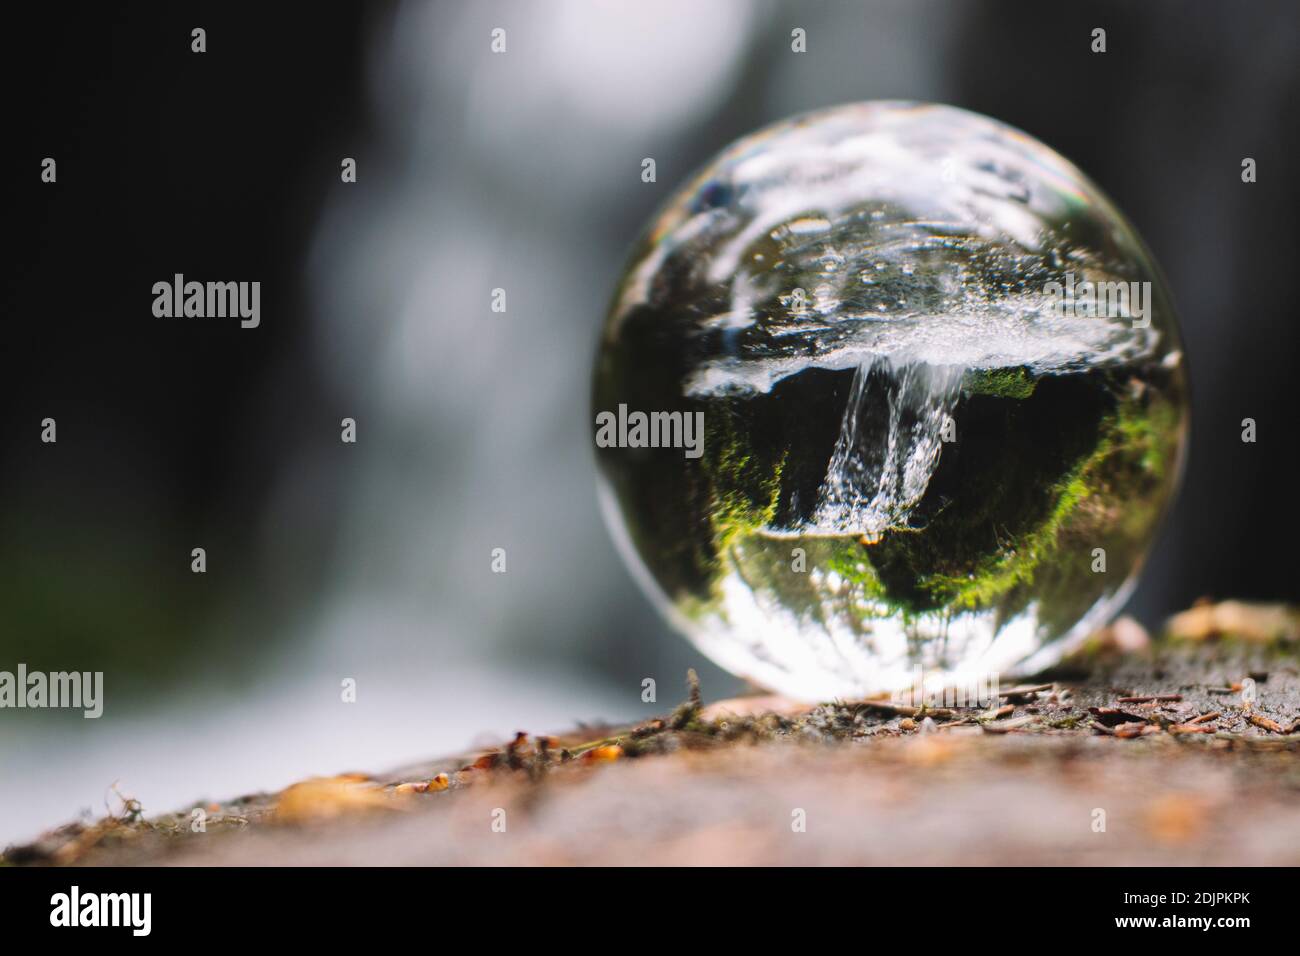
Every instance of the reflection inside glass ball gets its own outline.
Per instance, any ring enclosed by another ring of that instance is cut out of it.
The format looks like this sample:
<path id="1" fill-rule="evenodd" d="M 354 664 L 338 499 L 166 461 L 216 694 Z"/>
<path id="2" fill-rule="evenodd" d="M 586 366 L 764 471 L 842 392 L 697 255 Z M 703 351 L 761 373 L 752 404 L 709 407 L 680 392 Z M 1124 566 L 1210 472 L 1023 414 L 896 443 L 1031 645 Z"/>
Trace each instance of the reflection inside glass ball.
<path id="1" fill-rule="evenodd" d="M 1045 666 L 1112 614 L 1125 598 L 1178 476 L 1186 425 L 1185 381 L 1176 321 L 1163 279 L 1130 224 L 1078 169 L 1024 133 L 975 114 L 943 106 L 888 102 L 851 105 L 797 117 L 745 137 L 716 157 L 654 218 L 621 278 L 601 341 L 594 381 L 597 454 L 607 515 L 638 578 L 675 623 L 715 662 L 768 688 L 801 699 L 851 698 L 915 685 L 918 675 L 1003 674 Z"/>

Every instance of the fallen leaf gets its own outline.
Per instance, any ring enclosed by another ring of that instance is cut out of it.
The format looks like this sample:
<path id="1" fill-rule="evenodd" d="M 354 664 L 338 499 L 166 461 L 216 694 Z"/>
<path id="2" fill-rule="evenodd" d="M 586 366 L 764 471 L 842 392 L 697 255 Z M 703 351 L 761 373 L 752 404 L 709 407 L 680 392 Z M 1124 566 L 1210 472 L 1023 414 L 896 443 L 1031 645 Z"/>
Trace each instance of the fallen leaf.
<path id="1" fill-rule="evenodd" d="M 582 755 L 581 760 L 589 762 L 607 762 L 616 760 L 623 756 L 623 750 L 621 746 L 616 745 L 606 745 L 593 748 Z"/>
<path id="2" fill-rule="evenodd" d="M 356 781 L 354 774 L 341 777 L 311 779 L 290 786 L 280 793 L 274 812 L 275 821 L 282 823 L 296 823 L 335 818 L 342 815 L 393 806 L 380 788 L 368 782 Z"/>

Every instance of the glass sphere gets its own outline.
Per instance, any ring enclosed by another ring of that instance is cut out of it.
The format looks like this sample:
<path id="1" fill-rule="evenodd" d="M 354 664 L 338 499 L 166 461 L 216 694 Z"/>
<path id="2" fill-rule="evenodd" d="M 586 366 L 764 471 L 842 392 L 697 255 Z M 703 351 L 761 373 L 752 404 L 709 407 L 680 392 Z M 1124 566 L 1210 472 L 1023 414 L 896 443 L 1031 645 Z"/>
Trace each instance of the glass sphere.
<path id="1" fill-rule="evenodd" d="M 986 117 L 942 105 L 870 101 L 798 116 L 739 139 L 706 166 L 654 216 L 618 283 L 597 356 L 592 396 L 604 512 L 637 578 L 669 617 L 708 657 L 735 674 L 799 700 L 854 698 L 915 686 L 918 675 L 1011 675 L 1048 665 L 1113 614 L 1126 598 L 1180 473 L 1187 419 L 1185 372 L 1176 320 L 1163 278 L 1130 223 L 1076 167 L 1026 134 Z"/>

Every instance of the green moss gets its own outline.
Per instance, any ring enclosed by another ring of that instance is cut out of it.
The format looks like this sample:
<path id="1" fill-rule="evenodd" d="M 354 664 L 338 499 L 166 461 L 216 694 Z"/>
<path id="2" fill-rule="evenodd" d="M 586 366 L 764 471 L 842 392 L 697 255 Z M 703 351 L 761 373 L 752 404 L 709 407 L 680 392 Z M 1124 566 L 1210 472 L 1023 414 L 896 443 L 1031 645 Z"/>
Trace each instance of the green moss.
<path id="1" fill-rule="evenodd" d="M 997 548 L 985 554 L 964 577 L 935 574 L 923 580 L 920 585 L 938 602 L 954 610 L 972 610 L 992 606 L 1018 586 L 1032 582 L 1035 570 L 1056 549 L 1061 531 L 1077 507 L 1091 492 L 1087 477 L 1089 465 L 1105 455 L 1107 449 L 1100 446 L 1094 456 L 1047 492 L 1052 504 L 1045 522 L 1018 538 L 1000 541 Z"/>
<path id="2" fill-rule="evenodd" d="M 867 548 L 854 539 L 835 539 L 834 547 L 826 562 L 826 566 L 844 580 L 861 587 L 865 595 L 875 599 L 885 598 L 885 591 L 876 573 L 869 560 Z"/>
<path id="3" fill-rule="evenodd" d="M 1029 582 L 1066 517 L 1087 493 L 1079 469 L 1103 442 L 1106 416 L 1115 412 L 1116 397 L 1100 383 L 1071 375 L 1041 380 L 1030 399 L 1016 400 L 979 394 L 966 396 L 954 416 L 960 423 L 958 441 L 945 447 L 925 495 L 913 514 L 909 531 L 890 530 L 881 542 L 866 550 L 891 602 L 906 615 L 966 609 L 1001 600 L 1004 613 L 1015 613 L 1017 601 L 1027 601 L 1027 591 L 1015 596 L 1016 585 Z"/>
<path id="4" fill-rule="evenodd" d="M 789 453 L 784 453 L 773 463 L 762 460 L 750 449 L 746 436 L 732 415 L 724 413 L 706 421 L 706 453 L 702 461 L 709 480 L 713 501 L 710 516 L 716 548 L 720 554 L 729 547 L 738 534 L 755 532 L 769 526 L 774 519 L 781 489 L 781 476 Z"/>
<path id="5" fill-rule="evenodd" d="M 697 554 L 703 574 L 703 588 L 676 594 L 678 609 L 690 619 L 720 610 L 720 585 L 725 575 L 724 566 L 737 542 L 770 526 L 775 519 L 788 450 L 759 449 L 752 441 L 751 423 L 747 419 L 743 408 L 723 406 L 706 413 L 704 453 L 700 461 L 701 491 L 707 503 L 703 510 L 708 520 L 708 540 Z"/>
<path id="6" fill-rule="evenodd" d="M 1145 407 L 1143 414 L 1138 414 L 1128 405 L 1124 406 L 1117 424 L 1119 436 L 1117 447 L 1129 449 L 1133 453 L 1131 457 L 1142 469 L 1158 479 L 1163 479 L 1167 470 L 1169 457 L 1173 450 L 1179 425 L 1177 408 L 1171 402 L 1157 400 Z"/>
<path id="7" fill-rule="evenodd" d="M 962 382 L 962 388 L 968 393 L 1002 398 L 1023 399 L 1029 398 L 1035 392 L 1036 380 L 1024 366 L 1004 369 L 971 370 L 966 373 Z"/>
<path id="8" fill-rule="evenodd" d="M 1045 490 L 1049 506 L 1043 521 L 1021 534 L 998 537 L 998 547 L 983 554 L 963 575 L 935 574 L 921 580 L 921 587 L 937 602 L 957 611 L 994 606 L 1021 585 L 1030 585 L 1038 571 L 1066 540 L 1080 540 L 1090 545 L 1105 545 L 1112 559 L 1124 565 L 1153 518 L 1152 510 L 1160 506 L 1152 497 L 1164 477 L 1166 462 L 1176 435 L 1177 411 L 1171 403 L 1161 401 L 1153 404 L 1126 398 L 1102 418 L 1097 446 Z"/>

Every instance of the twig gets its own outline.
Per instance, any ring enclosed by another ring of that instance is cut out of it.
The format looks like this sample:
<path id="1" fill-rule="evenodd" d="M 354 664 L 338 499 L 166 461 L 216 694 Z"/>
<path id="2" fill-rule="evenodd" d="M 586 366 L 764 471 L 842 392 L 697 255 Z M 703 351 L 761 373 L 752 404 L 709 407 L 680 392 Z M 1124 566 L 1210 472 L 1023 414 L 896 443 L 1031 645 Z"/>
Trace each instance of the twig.
<path id="1" fill-rule="evenodd" d="M 997 722 L 984 721 L 979 724 L 985 732 L 998 734 L 1011 732 L 1025 728 L 1037 722 L 1039 718 L 1033 715 L 1027 715 L 1010 720 Z"/>
<path id="2" fill-rule="evenodd" d="M 1170 725 L 1167 729 L 1170 734 L 1214 733 L 1216 729 L 1203 723 L 1199 724 L 1188 722 L 1187 723 Z"/>
<path id="3" fill-rule="evenodd" d="M 999 696 L 1008 698 L 1015 697 L 1023 697 L 1035 693 L 1051 690 L 1054 685 L 1050 683 L 1045 684 L 1017 686 L 1006 690 L 999 690 Z"/>
<path id="4" fill-rule="evenodd" d="M 861 701 L 858 705 L 893 715 L 907 717 L 926 716 L 946 718 L 951 718 L 955 716 L 955 711 L 945 708 L 918 707 L 907 705 L 898 705 L 885 702 L 871 701 Z"/>
<path id="5" fill-rule="evenodd" d="M 1271 719 L 1255 713 L 1248 714 L 1247 720 L 1252 724 L 1275 733 L 1281 734 L 1286 732 L 1277 722 Z"/>
<path id="6" fill-rule="evenodd" d="M 1153 724 L 1138 722 L 1133 722 L 1118 725 L 1112 730 L 1116 737 L 1127 739 L 1162 732 L 1163 728 Z"/>

